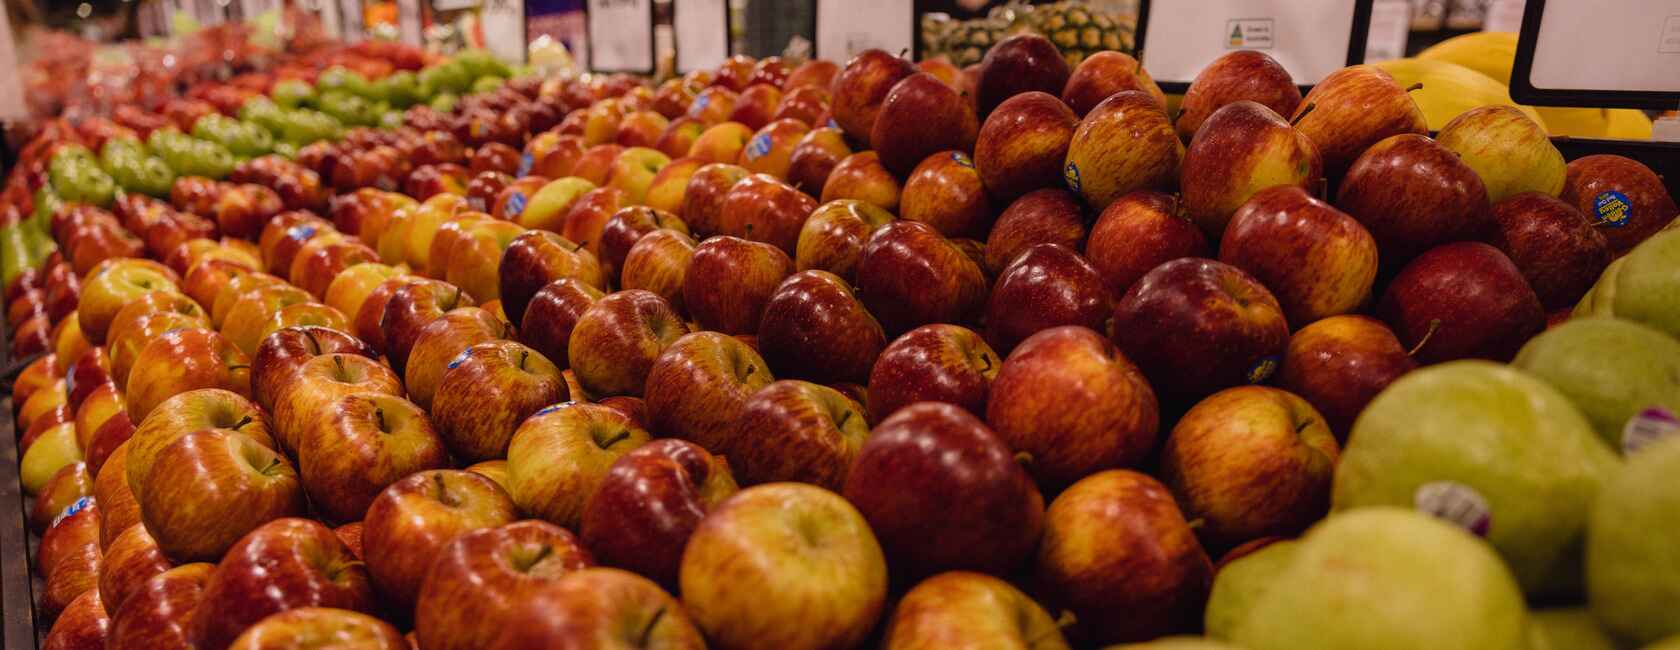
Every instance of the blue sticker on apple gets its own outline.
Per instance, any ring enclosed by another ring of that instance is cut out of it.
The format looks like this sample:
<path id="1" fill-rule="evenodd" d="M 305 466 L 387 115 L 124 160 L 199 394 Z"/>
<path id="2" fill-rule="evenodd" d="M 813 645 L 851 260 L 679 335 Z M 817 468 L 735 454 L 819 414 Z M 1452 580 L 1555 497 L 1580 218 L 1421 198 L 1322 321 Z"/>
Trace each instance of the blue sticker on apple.
<path id="1" fill-rule="evenodd" d="M 1611 190 L 1599 194 L 1594 200 L 1594 212 L 1597 218 L 1596 225 L 1605 225 L 1615 228 L 1624 227 L 1631 219 L 1631 202 L 1626 195 L 1618 191 Z"/>
<path id="2" fill-rule="evenodd" d="M 1251 384 L 1261 384 L 1268 380 L 1275 372 L 1278 366 L 1278 357 L 1275 355 L 1269 355 L 1257 361 L 1254 365 L 1250 367 L 1246 374 L 1247 381 Z"/>
<path id="3" fill-rule="evenodd" d="M 517 177 L 522 177 L 527 175 L 533 165 L 533 158 L 531 153 L 526 152 L 522 154 L 520 162 L 515 175 Z"/>
<path id="4" fill-rule="evenodd" d="M 533 414 L 532 417 L 542 416 L 556 411 L 572 402 L 561 402 L 544 407 Z"/>
<path id="5" fill-rule="evenodd" d="M 511 219 L 521 214 L 526 207 L 527 201 L 525 195 L 521 192 L 514 192 L 510 197 L 506 205 L 506 217 Z"/>
<path id="6" fill-rule="evenodd" d="M 293 227 L 287 230 L 286 235 L 288 238 L 296 240 L 304 240 L 312 238 L 316 233 L 316 229 L 313 225 L 301 224 Z"/>
<path id="7" fill-rule="evenodd" d="M 1064 169 L 1064 179 L 1068 187 L 1075 192 L 1081 192 L 1081 186 L 1080 173 L 1076 164 L 1070 161 L 1066 165 Z"/>
<path id="8" fill-rule="evenodd" d="M 768 154 L 771 148 L 770 135 L 767 133 L 758 133 L 749 142 L 745 149 L 746 156 L 749 161 L 754 160 Z"/>
<path id="9" fill-rule="evenodd" d="M 975 168 L 974 162 L 965 154 L 959 151 L 955 151 L 951 153 L 951 159 L 959 165 L 971 169 Z"/>
<path id="10" fill-rule="evenodd" d="M 463 363 L 469 356 L 470 350 L 470 349 L 464 350 L 447 364 L 447 369 L 454 369 Z"/>
<path id="11" fill-rule="evenodd" d="M 63 520 L 80 512 L 93 504 L 93 497 L 84 495 L 68 506 L 58 515 L 54 518 L 48 528 L 54 527 Z"/>
<path id="12" fill-rule="evenodd" d="M 695 114 L 701 111 L 710 103 L 711 95 L 703 93 L 696 97 L 693 101 L 689 112 L 690 116 L 698 116 Z"/>
<path id="13" fill-rule="evenodd" d="M 840 129 L 841 128 L 837 121 L 831 117 L 827 122 L 827 126 L 830 128 Z"/>
<path id="14" fill-rule="evenodd" d="M 66 386 L 66 393 L 67 395 L 75 393 L 75 379 L 73 373 L 73 364 L 72 367 L 66 369 L 64 379 Z"/>

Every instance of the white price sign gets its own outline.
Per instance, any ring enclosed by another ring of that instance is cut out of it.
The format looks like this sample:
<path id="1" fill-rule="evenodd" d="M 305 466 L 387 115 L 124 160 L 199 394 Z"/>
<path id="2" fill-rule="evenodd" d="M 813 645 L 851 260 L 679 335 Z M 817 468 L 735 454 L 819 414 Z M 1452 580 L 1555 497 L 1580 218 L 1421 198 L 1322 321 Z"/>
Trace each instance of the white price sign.
<path id="1" fill-rule="evenodd" d="M 1234 50 L 1256 50 L 1268 54 L 1286 68 L 1298 84 L 1311 85 L 1340 68 L 1363 60 L 1371 0 L 1155 0 L 1145 3 L 1144 30 L 1139 34 L 1144 66 L 1164 88 L 1179 89 L 1216 58 Z"/>
<path id="2" fill-rule="evenodd" d="M 19 74 L 19 64 L 14 37 L 5 5 L 0 3 L 0 119 L 15 120 L 26 118 L 28 113 L 23 101 L 24 96 L 22 83 Z"/>
<path id="3" fill-rule="evenodd" d="M 1552 0 L 1544 3 L 1534 50 L 1533 64 L 1528 79 L 1536 88 L 1680 93 L 1680 0 L 1649 0 L 1614 2 Z"/>
<path id="4" fill-rule="evenodd" d="M 586 5 L 589 58 L 589 67 L 595 71 L 651 73 L 655 70 L 652 0 L 588 0 Z"/>
<path id="5" fill-rule="evenodd" d="M 693 70 L 713 68 L 723 63 L 730 54 L 727 0 L 682 0 L 673 4 L 673 25 L 675 52 L 675 64 L 678 72 L 685 73 Z"/>
<path id="6" fill-rule="evenodd" d="M 915 23 L 913 4 L 902 0 L 817 0 L 816 27 L 816 55 L 820 58 L 843 63 L 862 51 L 870 49 L 880 49 L 896 55 L 914 47 Z"/>

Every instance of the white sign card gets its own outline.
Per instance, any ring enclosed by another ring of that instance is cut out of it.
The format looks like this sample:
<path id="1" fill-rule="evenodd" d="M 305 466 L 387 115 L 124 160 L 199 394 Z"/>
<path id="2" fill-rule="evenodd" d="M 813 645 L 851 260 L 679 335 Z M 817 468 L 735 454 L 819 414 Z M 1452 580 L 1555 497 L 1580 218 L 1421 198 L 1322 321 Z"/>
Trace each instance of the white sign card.
<path id="1" fill-rule="evenodd" d="M 1533 64 L 1527 79 L 1535 88 L 1544 89 L 1680 93 L 1680 0 L 1650 0 L 1611 2 L 1584 0 L 1550 0 L 1544 4 L 1534 48 Z"/>
<path id="2" fill-rule="evenodd" d="M 816 53 L 818 58 L 843 63 L 862 51 L 879 48 L 895 55 L 913 48 L 916 30 L 913 3 L 900 0 L 817 0 L 816 23 Z"/>
<path id="3" fill-rule="evenodd" d="M 1142 47 L 1143 64 L 1155 79 L 1166 84 L 1186 84 L 1211 62 L 1226 53 L 1237 50 L 1258 50 L 1271 56 L 1287 69 L 1298 84 L 1311 85 L 1349 63 L 1358 3 L 1345 0 L 1153 0 L 1147 3 L 1147 15 Z"/>
<path id="4" fill-rule="evenodd" d="M 650 73 L 655 70 L 652 10 L 652 0 L 588 0 L 586 5 L 590 68 L 597 71 Z"/>
<path id="5" fill-rule="evenodd" d="M 713 68 L 723 63 L 730 54 L 727 0 L 679 0 L 673 3 L 673 24 L 676 68 L 679 73 L 685 73 L 693 70 Z"/>
<path id="6" fill-rule="evenodd" d="M 522 64 L 526 59 L 527 50 L 524 2 L 520 0 L 485 0 L 480 11 L 481 28 L 485 38 L 487 49 L 503 60 Z"/>
<path id="7" fill-rule="evenodd" d="M 1405 57 L 1409 36 L 1411 5 L 1410 0 L 1377 0 L 1373 3 L 1372 14 L 1365 52 L 1365 61 L 1380 61 L 1397 59 Z"/>

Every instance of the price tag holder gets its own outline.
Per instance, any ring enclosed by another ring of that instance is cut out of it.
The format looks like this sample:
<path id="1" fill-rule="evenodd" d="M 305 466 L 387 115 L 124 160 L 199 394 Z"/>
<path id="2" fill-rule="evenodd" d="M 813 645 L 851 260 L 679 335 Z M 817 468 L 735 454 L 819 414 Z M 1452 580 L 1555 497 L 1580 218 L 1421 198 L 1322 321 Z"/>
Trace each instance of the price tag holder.
<path id="1" fill-rule="evenodd" d="M 815 49 L 818 58 L 844 63 L 860 52 L 870 49 L 880 49 L 896 55 L 902 51 L 913 50 L 915 46 L 915 17 L 913 3 L 896 0 L 817 0 L 816 12 Z"/>
<path id="2" fill-rule="evenodd" d="M 1680 0 L 1641 0 L 1637 2 L 1605 2 L 1589 0 L 1528 0 L 1523 17 L 1510 85 L 1511 97 L 1520 104 L 1671 109 L 1680 101 Z"/>
<path id="3" fill-rule="evenodd" d="M 726 0 L 683 0 L 673 4 L 673 25 L 675 52 L 675 67 L 677 72 L 684 73 L 694 70 L 715 68 L 722 63 L 731 55 L 728 4 Z"/>
<path id="4" fill-rule="evenodd" d="M 588 0 L 585 4 L 589 67 L 592 71 L 649 74 L 655 73 L 656 62 L 655 53 L 653 0 Z"/>
<path id="5" fill-rule="evenodd" d="M 1201 70 L 1218 57 L 1235 50 L 1261 50 L 1279 62 L 1301 86 L 1311 86 L 1338 69 L 1363 62 L 1372 14 L 1373 0 L 1144 0 L 1140 5 L 1139 28 L 1136 38 L 1146 68 L 1166 93 L 1182 93 Z"/>

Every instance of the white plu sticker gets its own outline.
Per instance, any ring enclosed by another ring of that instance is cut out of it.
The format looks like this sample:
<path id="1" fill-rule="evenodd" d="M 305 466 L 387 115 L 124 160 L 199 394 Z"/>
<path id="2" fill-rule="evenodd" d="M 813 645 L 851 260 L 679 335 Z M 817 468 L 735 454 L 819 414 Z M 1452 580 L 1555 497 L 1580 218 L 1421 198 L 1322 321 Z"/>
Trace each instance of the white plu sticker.
<path id="1" fill-rule="evenodd" d="M 1414 507 L 1419 511 L 1453 523 L 1478 536 L 1485 537 L 1491 526 L 1491 509 L 1485 498 L 1471 486 L 1452 481 L 1435 481 L 1420 485 L 1414 493 Z"/>
<path id="2" fill-rule="evenodd" d="M 93 498 L 89 496 L 83 496 L 68 506 L 59 514 L 54 518 L 48 528 L 54 527 L 67 518 L 83 510 L 93 504 Z"/>
<path id="3" fill-rule="evenodd" d="M 1624 456 L 1630 455 L 1663 438 L 1680 433 L 1680 417 L 1662 406 L 1652 406 L 1644 409 L 1633 416 L 1625 423 L 1622 434 L 1622 451 Z"/>

